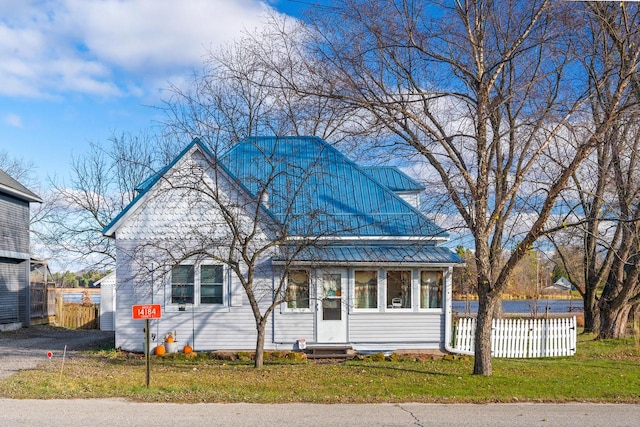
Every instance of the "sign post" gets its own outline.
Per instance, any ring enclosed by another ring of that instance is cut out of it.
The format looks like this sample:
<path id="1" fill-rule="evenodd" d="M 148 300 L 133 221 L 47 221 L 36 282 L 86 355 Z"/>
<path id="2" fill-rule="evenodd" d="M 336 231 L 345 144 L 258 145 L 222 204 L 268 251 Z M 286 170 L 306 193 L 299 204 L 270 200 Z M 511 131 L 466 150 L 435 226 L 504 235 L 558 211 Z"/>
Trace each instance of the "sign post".
<path id="1" fill-rule="evenodd" d="M 146 386 L 148 389 L 150 382 L 150 325 L 149 319 L 161 319 L 161 308 L 160 304 L 146 304 L 142 305 L 132 305 L 132 318 L 135 320 L 145 319 L 145 326 L 144 330 L 145 334 L 145 355 L 146 377 Z"/>

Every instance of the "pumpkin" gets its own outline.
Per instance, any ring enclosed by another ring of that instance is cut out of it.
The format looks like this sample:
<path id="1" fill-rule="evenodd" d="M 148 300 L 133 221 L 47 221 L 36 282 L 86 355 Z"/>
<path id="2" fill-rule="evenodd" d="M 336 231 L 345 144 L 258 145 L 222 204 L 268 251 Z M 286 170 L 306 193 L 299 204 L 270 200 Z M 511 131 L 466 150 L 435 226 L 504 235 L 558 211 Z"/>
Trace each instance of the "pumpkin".
<path id="1" fill-rule="evenodd" d="M 188 344 L 184 346 L 183 351 L 184 354 L 189 354 L 193 352 L 193 347 Z"/>
<path id="2" fill-rule="evenodd" d="M 165 340 L 168 343 L 173 343 L 174 341 L 174 339 L 172 334 L 168 334 L 168 335 Z"/>
<path id="3" fill-rule="evenodd" d="M 161 344 L 155 347 L 155 354 L 160 356 L 165 354 L 166 352 L 166 350 L 163 344 Z"/>

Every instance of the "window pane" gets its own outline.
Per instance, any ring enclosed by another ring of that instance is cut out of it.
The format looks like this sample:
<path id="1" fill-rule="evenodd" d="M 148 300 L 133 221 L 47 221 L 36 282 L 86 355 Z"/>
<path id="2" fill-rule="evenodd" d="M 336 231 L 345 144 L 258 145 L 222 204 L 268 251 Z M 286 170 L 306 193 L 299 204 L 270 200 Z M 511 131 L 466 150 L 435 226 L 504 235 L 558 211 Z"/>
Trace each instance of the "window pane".
<path id="1" fill-rule="evenodd" d="M 420 286 L 420 308 L 442 308 L 442 279 L 443 277 L 442 272 L 426 271 L 421 271 Z"/>
<path id="2" fill-rule="evenodd" d="M 309 308 L 309 275 L 307 271 L 301 270 L 289 272 L 286 296 L 287 304 L 287 308 Z"/>
<path id="3" fill-rule="evenodd" d="M 221 284 L 223 281 L 223 267 L 220 265 L 201 265 L 201 282 L 209 284 L 210 283 L 217 283 Z"/>
<path id="4" fill-rule="evenodd" d="M 378 276 L 377 271 L 355 271 L 355 308 L 377 308 L 377 291 L 378 285 L 377 278 Z"/>
<path id="5" fill-rule="evenodd" d="M 341 320 L 342 309 L 341 304 L 342 300 L 341 295 L 341 274 L 332 274 L 326 273 L 322 275 L 322 279 L 324 295 L 322 302 L 323 316 L 323 320 Z"/>
<path id="6" fill-rule="evenodd" d="M 177 265 L 172 270 L 171 293 L 171 302 L 175 304 L 178 303 L 193 303 L 194 287 L 194 265 Z"/>
<path id="7" fill-rule="evenodd" d="M 200 271 L 201 275 L 200 292 L 200 302 L 203 304 L 223 304 L 223 267 L 220 265 L 202 265 Z"/>
<path id="8" fill-rule="evenodd" d="M 411 271 L 389 271 L 387 274 L 387 308 L 411 308 Z"/>
<path id="9" fill-rule="evenodd" d="M 341 274 L 323 274 L 323 281 L 324 297 L 337 297 L 341 296 Z"/>

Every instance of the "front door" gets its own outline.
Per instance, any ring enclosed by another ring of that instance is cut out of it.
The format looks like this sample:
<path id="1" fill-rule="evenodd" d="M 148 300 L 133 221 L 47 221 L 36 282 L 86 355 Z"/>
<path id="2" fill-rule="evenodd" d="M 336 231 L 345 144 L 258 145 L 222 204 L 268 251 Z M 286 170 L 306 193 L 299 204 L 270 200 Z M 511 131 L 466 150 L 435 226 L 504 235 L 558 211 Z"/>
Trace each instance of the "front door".
<path id="1" fill-rule="evenodd" d="M 320 272 L 318 283 L 318 294 L 316 318 L 317 328 L 317 343 L 347 343 L 347 310 L 346 303 L 347 277 L 346 270 L 328 270 Z"/>

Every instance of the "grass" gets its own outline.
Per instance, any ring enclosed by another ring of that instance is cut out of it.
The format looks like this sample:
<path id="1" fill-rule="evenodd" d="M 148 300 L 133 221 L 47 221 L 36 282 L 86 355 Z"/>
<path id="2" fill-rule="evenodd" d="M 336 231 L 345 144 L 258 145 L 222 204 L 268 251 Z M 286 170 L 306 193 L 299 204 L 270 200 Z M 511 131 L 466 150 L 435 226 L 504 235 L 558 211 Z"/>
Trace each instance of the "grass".
<path id="1" fill-rule="evenodd" d="M 137 401 L 194 403 L 199 402 L 239 402 L 272 403 L 303 402 L 332 403 L 419 402 L 477 403 L 496 402 L 567 402 L 571 401 L 590 402 L 640 403 L 640 355 L 634 339 L 594 341 L 592 336 L 580 335 L 577 354 L 573 357 L 541 359 L 493 359 L 494 376 L 486 377 L 472 375 L 473 359 L 469 357 L 427 359 L 414 356 L 402 357 L 395 361 L 354 360 L 349 362 L 325 364 L 280 360 L 267 363 L 263 369 L 255 370 L 249 362 L 222 362 L 201 354 L 194 358 L 176 356 L 152 358 L 151 386 L 146 389 L 144 358 L 110 350 L 88 353 L 66 360 L 64 366 L 57 360 L 43 364 L 36 369 L 23 371 L 0 382 L 0 397 L 48 399 L 63 398 L 124 398 Z"/>

